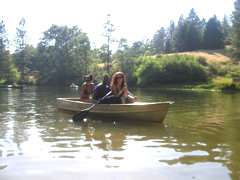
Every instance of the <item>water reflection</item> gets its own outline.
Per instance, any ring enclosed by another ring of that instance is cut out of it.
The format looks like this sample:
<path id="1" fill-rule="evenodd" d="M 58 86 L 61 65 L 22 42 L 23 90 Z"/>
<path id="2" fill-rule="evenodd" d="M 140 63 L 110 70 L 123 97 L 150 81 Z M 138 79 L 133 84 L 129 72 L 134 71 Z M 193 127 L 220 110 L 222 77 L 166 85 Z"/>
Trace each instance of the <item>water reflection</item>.
<path id="1" fill-rule="evenodd" d="M 235 179 L 239 178 L 240 147 L 239 143 L 240 137 L 240 110 L 239 106 L 240 100 L 240 94 L 234 92 L 228 93 L 222 92 L 200 91 L 160 90 L 154 89 L 150 90 L 132 89 L 131 92 L 136 95 L 143 101 L 174 101 L 170 108 L 165 120 L 164 124 L 124 121 L 112 119 L 108 120 L 94 117 L 90 117 L 85 121 L 78 123 L 73 123 L 71 119 L 73 114 L 56 110 L 56 97 L 78 97 L 80 92 L 79 90 L 69 88 L 47 87 L 29 87 L 23 90 L 11 89 L 13 90 L 0 89 L 0 159 L 0 171 L 9 170 L 9 162 L 5 159 L 14 158 L 18 156 L 25 157 L 44 157 L 49 160 L 54 159 L 59 159 L 63 160 L 63 167 L 70 160 L 80 164 L 93 163 L 95 166 L 110 169 L 126 169 L 150 171 L 150 174 L 160 167 L 166 172 L 171 172 L 170 167 L 174 167 L 176 172 L 178 168 L 180 173 L 187 166 L 196 174 L 195 177 L 211 177 L 211 173 L 208 168 L 219 173 L 218 177 Z M 195 169 L 201 169 L 205 172 L 204 176 L 199 172 Z M 163 170 L 158 173 L 164 174 Z M 152 175 L 149 179 L 153 179 Z"/>

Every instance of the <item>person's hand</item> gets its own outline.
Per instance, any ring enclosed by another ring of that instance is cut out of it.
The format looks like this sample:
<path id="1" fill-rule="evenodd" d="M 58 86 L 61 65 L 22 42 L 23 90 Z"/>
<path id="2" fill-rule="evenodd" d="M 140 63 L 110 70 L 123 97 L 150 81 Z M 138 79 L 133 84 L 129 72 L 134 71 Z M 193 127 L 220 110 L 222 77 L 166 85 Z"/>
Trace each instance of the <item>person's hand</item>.
<path id="1" fill-rule="evenodd" d="M 137 100 L 138 98 L 139 97 L 135 96 L 134 95 L 133 100 Z"/>

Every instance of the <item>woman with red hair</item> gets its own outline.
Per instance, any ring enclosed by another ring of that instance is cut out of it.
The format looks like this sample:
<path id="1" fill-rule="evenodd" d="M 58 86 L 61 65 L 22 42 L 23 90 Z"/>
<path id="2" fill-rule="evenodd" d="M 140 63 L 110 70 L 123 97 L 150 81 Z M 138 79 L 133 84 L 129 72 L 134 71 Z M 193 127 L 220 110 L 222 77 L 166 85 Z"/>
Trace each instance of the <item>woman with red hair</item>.
<path id="1" fill-rule="evenodd" d="M 123 72 L 117 72 L 113 75 L 112 80 L 110 87 L 111 86 L 112 93 L 116 100 L 117 99 L 118 99 L 118 103 L 132 103 L 134 99 L 135 100 L 138 98 L 135 96 L 133 97 L 129 95 L 128 90 L 128 88 L 126 82 L 126 77 Z"/>

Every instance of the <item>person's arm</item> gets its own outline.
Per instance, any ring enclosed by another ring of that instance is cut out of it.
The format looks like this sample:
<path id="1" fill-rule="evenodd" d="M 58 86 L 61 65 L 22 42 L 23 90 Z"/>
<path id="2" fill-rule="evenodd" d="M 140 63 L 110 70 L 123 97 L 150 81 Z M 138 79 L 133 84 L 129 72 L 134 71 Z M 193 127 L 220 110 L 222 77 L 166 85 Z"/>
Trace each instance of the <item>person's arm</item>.
<path id="1" fill-rule="evenodd" d="M 115 85 L 114 85 L 111 87 L 112 93 L 115 97 L 119 97 L 123 91 L 121 89 L 118 93 L 117 90 L 117 89 Z"/>
<path id="2" fill-rule="evenodd" d="M 123 96 L 128 96 L 128 88 L 126 83 L 123 88 L 123 92 L 124 92 Z"/>
<path id="3" fill-rule="evenodd" d="M 112 85 L 111 87 L 111 91 L 114 96 L 118 96 L 116 94 L 116 89 L 115 85 Z"/>
<path id="4" fill-rule="evenodd" d="M 81 89 L 80 100 L 82 100 L 83 99 L 84 91 L 86 87 L 86 86 L 87 85 L 83 84 Z"/>
<path id="5" fill-rule="evenodd" d="M 111 87 L 113 95 L 117 97 L 119 97 L 124 91 L 124 95 L 123 93 L 124 97 L 126 95 L 127 97 L 128 94 L 127 89 L 127 85 L 126 85 L 122 88 L 124 89 L 121 89 L 117 94 L 116 87 L 117 86 L 112 86 L 112 89 Z"/>
<path id="6" fill-rule="evenodd" d="M 93 91 L 93 99 L 95 100 L 99 100 L 97 98 L 99 91 L 98 90 L 98 86 L 95 86 L 94 90 Z"/>

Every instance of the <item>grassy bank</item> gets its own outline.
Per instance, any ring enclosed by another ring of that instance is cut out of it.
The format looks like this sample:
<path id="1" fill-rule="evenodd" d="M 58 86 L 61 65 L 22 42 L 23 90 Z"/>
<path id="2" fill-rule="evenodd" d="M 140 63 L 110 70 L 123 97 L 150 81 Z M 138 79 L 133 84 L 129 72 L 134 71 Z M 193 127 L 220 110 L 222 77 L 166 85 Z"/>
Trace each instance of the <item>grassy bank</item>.
<path id="1" fill-rule="evenodd" d="M 232 62 L 230 58 L 226 56 L 227 53 L 225 49 L 217 49 L 215 50 L 201 50 L 197 51 L 180 53 L 181 54 L 186 54 L 191 55 L 196 57 L 203 57 L 204 61 L 203 65 L 204 65 L 209 74 L 209 80 L 207 84 L 189 85 L 180 85 L 184 88 L 199 89 L 205 89 L 226 90 L 233 90 L 240 91 L 240 82 L 233 82 L 233 79 L 238 78 L 240 78 L 240 66 L 238 62 Z"/>

